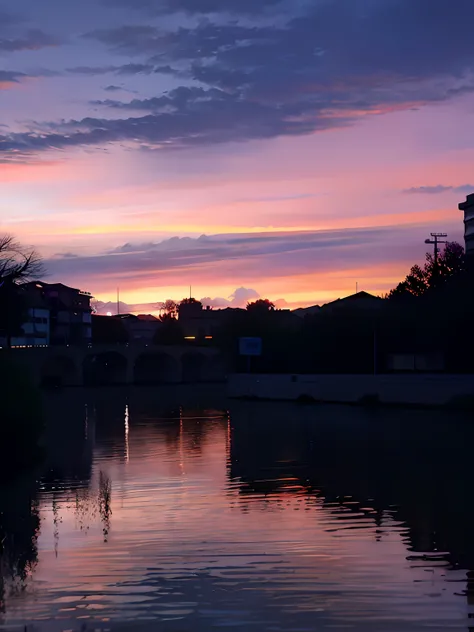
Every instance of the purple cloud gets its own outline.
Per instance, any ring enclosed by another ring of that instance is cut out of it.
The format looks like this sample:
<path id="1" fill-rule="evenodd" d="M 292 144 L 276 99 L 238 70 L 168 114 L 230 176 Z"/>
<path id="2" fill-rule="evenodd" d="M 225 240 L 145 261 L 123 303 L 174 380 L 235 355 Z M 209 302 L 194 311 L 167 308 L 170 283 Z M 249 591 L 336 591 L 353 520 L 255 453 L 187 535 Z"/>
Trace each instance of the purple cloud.
<path id="1" fill-rule="evenodd" d="M 189 19 L 176 26 L 176 20 L 145 21 L 89 30 L 81 38 L 94 46 L 102 46 L 110 53 L 134 59 L 126 64 L 69 67 L 67 73 L 88 76 L 112 73 L 121 76 L 168 74 L 183 84 L 167 92 L 160 91 L 128 102 L 108 100 L 93 103 L 104 108 L 104 116 L 50 121 L 46 126 L 34 125 L 29 131 L 0 135 L 0 151 L 5 157 L 29 159 L 39 152 L 80 147 L 99 148 L 112 143 L 127 143 L 141 149 L 176 149 L 305 134 L 352 125 L 360 119 L 359 113 L 373 114 L 445 101 L 473 91 L 474 61 L 470 39 L 458 36 L 474 18 L 474 3 L 470 0 L 387 0 L 354 2 L 329 0 L 323 2 L 293 3 L 270 0 L 113 0 L 119 4 L 169 14 L 179 11 L 209 15 L 204 19 Z M 0 36 L 0 47 L 14 47 L 13 41 L 31 41 L 31 47 L 51 45 L 54 39 L 37 30 L 18 38 Z M 229 13 L 259 13 L 266 8 L 271 8 L 273 21 L 229 19 Z M 127 111 L 135 114 L 117 119 L 117 111 Z"/>
<path id="2" fill-rule="evenodd" d="M 445 185 L 423 186 L 409 188 L 404 190 L 403 193 L 408 194 L 422 194 L 435 195 L 447 192 L 452 192 L 458 194 L 469 194 L 474 192 L 474 185 L 467 184 L 459 186 Z"/>
<path id="3" fill-rule="evenodd" d="M 200 279 L 204 282 L 224 279 L 226 283 L 235 276 L 257 284 L 263 278 L 279 278 L 296 274 L 321 272 L 370 264 L 380 264 L 400 260 L 398 244 L 401 240 L 410 247 L 415 261 L 417 256 L 423 258 L 423 243 L 425 236 L 426 226 L 409 227 L 410 240 L 407 240 L 407 227 L 391 227 L 345 230 L 221 235 L 203 236 L 196 238 L 173 238 L 155 243 L 135 244 L 127 243 L 113 250 L 90 256 L 46 260 L 45 264 L 52 278 L 70 279 L 83 285 L 90 277 L 107 282 L 112 279 L 128 283 L 152 279 L 158 286 L 163 278 L 181 284 L 188 282 L 191 271 L 199 268 Z M 238 302 L 252 300 L 260 293 L 265 295 L 264 288 L 248 290 L 248 286 L 239 289 L 226 300 Z"/>
<path id="4" fill-rule="evenodd" d="M 17 37 L 0 37 L 0 52 L 35 51 L 42 48 L 59 46 L 60 40 L 53 36 L 49 35 L 38 29 L 31 29 L 24 35 Z"/>

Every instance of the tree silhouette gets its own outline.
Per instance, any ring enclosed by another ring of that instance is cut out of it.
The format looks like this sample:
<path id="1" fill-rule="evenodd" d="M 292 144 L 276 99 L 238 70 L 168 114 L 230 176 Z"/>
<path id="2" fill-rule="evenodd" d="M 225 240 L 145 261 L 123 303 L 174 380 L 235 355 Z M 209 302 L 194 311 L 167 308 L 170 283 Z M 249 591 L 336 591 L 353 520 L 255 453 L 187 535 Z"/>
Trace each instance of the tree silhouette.
<path id="1" fill-rule="evenodd" d="M 255 313 L 266 313 L 271 311 L 275 311 L 275 305 L 268 299 L 259 299 L 254 302 L 248 303 L 246 308 L 248 312 Z"/>
<path id="2" fill-rule="evenodd" d="M 429 279 L 430 285 L 435 285 L 439 282 L 445 281 L 455 277 L 459 277 L 465 270 L 465 254 L 464 249 L 458 242 L 448 242 L 440 255 L 439 254 L 437 265 L 433 254 L 427 253 L 426 258 L 425 271 Z"/>
<path id="3" fill-rule="evenodd" d="M 7 346 L 11 348 L 11 338 L 16 335 L 21 335 L 22 331 L 21 325 L 24 321 L 26 309 L 22 294 L 21 284 L 38 277 L 45 271 L 40 257 L 35 250 L 29 250 L 23 247 L 10 235 L 0 236 L 0 333 L 7 338 Z"/>
<path id="4" fill-rule="evenodd" d="M 184 305 L 200 305 L 202 308 L 202 303 L 196 299 L 194 298 L 184 298 L 184 299 L 180 301 L 179 305 L 180 307 Z"/>
<path id="5" fill-rule="evenodd" d="M 44 273 L 44 269 L 40 255 L 33 249 L 30 250 L 24 247 L 10 235 L 4 235 L 0 237 L 0 282 L 20 283 L 39 278 Z"/>
<path id="6" fill-rule="evenodd" d="M 429 277 L 424 269 L 423 269 L 416 263 L 410 270 L 404 281 L 398 284 L 389 294 L 389 298 L 412 296 L 414 297 L 423 295 L 429 288 Z"/>
<path id="7" fill-rule="evenodd" d="M 169 323 L 167 322 L 172 321 L 176 320 L 176 316 L 170 313 L 165 313 L 160 316 L 159 315 L 158 321 L 159 319 L 160 323 Z"/>
<path id="8" fill-rule="evenodd" d="M 0 614 L 4 614 L 6 610 L 6 601 L 10 594 L 16 594 L 23 589 L 28 578 L 33 573 L 38 561 L 38 551 L 37 542 L 40 526 L 39 508 L 33 484 L 29 479 L 17 485 L 14 495 L 8 488 L 0 490 Z"/>
<path id="9" fill-rule="evenodd" d="M 465 255 L 463 247 L 458 242 L 448 242 L 443 251 L 439 254 L 437 264 L 432 253 L 427 253 L 425 264 L 423 268 L 416 264 L 411 269 L 405 280 L 400 283 L 388 294 L 388 298 L 395 298 L 416 297 L 424 295 L 428 290 L 437 287 L 455 278 L 460 278 L 465 270 Z"/>
<path id="10" fill-rule="evenodd" d="M 173 300 L 169 299 L 165 301 L 163 308 L 165 312 L 165 316 L 176 318 L 177 312 L 177 303 Z"/>

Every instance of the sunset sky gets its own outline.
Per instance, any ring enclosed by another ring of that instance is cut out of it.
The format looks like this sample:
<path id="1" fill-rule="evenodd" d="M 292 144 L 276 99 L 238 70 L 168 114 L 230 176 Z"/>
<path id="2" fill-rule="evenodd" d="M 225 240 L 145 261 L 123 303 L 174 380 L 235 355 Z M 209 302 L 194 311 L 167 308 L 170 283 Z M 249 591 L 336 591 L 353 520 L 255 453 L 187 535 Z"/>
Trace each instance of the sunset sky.
<path id="1" fill-rule="evenodd" d="M 213 305 L 244 304 L 248 297 L 265 296 L 290 307 L 320 303 L 353 293 L 357 287 L 380 295 L 395 285 L 413 263 L 423 261 L 426 239 L 433 230 L 447 232 L 450 239 L 462 241 L 462 215 L 456 207 L 474 187 L 474 51 L 469 30 L 474 21 L 473 0 L 73 0 L 0 0 L 0 232 L 12 233 L 25 244 L 34 245 L 45 258 L 49 282 L 58 281 L 92 292 L 100 301 L 115 299 L 117 285 L 125 302 L 136 305 L 184 297 L 192 284 L 195 298 L 210 298 Z"/>

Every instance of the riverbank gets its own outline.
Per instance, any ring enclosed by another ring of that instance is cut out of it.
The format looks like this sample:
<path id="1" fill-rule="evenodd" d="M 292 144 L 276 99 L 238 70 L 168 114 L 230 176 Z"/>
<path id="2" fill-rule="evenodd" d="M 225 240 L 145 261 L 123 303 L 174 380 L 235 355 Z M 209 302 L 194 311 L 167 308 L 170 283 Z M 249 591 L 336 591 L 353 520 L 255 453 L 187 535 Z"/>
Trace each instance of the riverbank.
<path id="1" fill-rule="evenodd" d="M 0 381 L 2 385 L 2 411 L 0 417 L 0 431 L 2 439 L 0 445 L 0 480 L 4 482 L 12 477 L 16 477 L 18 472 L 25 472 L 34 469 L 41 460 L 40 440 L 43 429 L 43 415 L 40 392 L 31 381 L 22 367 L 18 367 L 8 354 L 3 354 L 0 359 Z"/>
<path id="2" fill-rule="evenodd" d="M 399 375 L 273 375 L 251 374 L 233 374 L 228 377 L 227 394 L 230 398 L 310 402 L 354 404 L 372 404 L 410 406 L 464 408 L 474 409 L 474 375 L 443 375 L 439 374 Z"/>

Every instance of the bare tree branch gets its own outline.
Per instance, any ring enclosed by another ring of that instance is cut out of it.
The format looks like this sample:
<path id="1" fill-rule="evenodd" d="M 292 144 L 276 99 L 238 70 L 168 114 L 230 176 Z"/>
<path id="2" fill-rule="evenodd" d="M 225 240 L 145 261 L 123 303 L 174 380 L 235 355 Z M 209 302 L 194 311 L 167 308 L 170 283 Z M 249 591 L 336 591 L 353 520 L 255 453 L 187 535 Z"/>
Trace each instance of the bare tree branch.
<path id="1" fill-rule="evenodd" d="M 30 250 L 24 247 L 12 236 L 7 234 L 0 237 L 0 281 L 16 283 L 22 283 L 40 278 L 45 272 L 41 257 L 37 251 L 33 249 Z"/>

